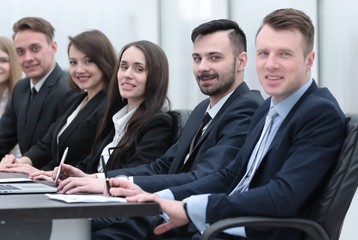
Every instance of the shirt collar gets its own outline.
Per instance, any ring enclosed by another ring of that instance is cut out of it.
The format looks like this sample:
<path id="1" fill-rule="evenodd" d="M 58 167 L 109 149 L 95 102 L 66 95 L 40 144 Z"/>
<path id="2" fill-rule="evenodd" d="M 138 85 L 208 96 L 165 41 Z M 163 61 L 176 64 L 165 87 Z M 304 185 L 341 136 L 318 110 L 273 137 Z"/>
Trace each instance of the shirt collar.
<path id="1" fill-rule="evenodd" d="M 278 104 L 276 105 L 273 101 L 272 97 L 271 96 L 270 108 L 274 107 L 279 116 L 284 119 L 292 108 L 307 90 L 312 83 L 313 81 L 313 79 L 308 80 L 304 85 L 287 97 L 282 101 Z"/>
<path id="2" fill-rule="evenodd" d="M 211 119 L 215 119 L 214 118 L 216 115 L 220 110 L 227 100 L 231 95 L 234 91 L 235 90 L 233 90 L 218 101 L 215 105 L 211 107 L 209 103 L 209 105 L 207 109 L 208 114 L 210 115 Z"/>
<path id="3" fill-rule="evenodd" d="M 47 78 L 51 73 L 54 69 L 54 68 L 46 74 L 43 78 L 34 85 L 31 80 L 30 78 L 30 88 L 31 90 L 34 86 L 36 90 L 38 92 L 39 92 L 42 86 L 46 80 Z"/>

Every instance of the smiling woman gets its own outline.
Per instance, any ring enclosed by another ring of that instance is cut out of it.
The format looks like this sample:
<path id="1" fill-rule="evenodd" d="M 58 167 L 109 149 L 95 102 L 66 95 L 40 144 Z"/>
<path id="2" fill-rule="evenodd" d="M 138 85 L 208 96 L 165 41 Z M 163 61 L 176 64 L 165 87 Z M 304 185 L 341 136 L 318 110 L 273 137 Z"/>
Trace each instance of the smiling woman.
<path id="1" fill-rule="evenodd" d="M 146 64 L 144 53 L 138 48 L 134 46 L 130 46 L 127 50 L 123 52 L 122 57 L 118 71 L 117 77 L 119 82 L 119 87 L 120 93 L 123 98 L 127 99 L 128 103 L 128 110 L 130 111 L 137 107 L 144 101 L 148 70 Z"/>
<path id="2" fill-rule="evenodd" d="M 140 164 L 151 162 L 164 153 L 174 140 L 172 135 L 173 127 L 173 119 L 166 111 L 171 107 L 167 97 L 167 93 L 169 82 L 169 66 L 167 58 L 163 50 L 157 45 L 149 41 L 136 41 L 128 44 L 123 47 L 119 55 L 119 61 L 115 69 L 117 74 L 114 74 L 110 85 L 109 102 L 101 129 L 100 129 L 93 149 L 90 157 L 80 163 L 78 167 L 82 170 L 88 173 L 103 172 L 103 166 L 99 160 L 102 155 L 108 170 L 136 166 Z"/>

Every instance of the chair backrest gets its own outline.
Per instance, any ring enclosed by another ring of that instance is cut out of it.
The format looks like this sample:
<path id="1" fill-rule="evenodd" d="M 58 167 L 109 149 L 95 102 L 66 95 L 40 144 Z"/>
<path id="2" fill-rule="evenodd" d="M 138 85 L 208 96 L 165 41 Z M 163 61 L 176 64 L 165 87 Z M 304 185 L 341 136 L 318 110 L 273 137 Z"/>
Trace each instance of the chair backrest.
<path id="1" fill-rule="evenodd" d="M 312 207 L 308 217 L 317 222 L 327 231 L 330 240 L 338 240 L 340 235 L 341 229 L 347 212 L 357 188 L 358 180 L 358 114 L 347 114 L 347 135 L 342 147 L 339 158 L 326 186 L 325 187 L 319 200 Z"/>
<path id="2" fill-rule="evenodd" d="M 176 109 L 169 112 L 173 117 L 174 121 L 174 126 L 176 126 L 175 133 L 173 133 L 173 142 L 175 142 L 181 134 L 182 130 L 192 111 L 193 110 L 187 109 Z"/>

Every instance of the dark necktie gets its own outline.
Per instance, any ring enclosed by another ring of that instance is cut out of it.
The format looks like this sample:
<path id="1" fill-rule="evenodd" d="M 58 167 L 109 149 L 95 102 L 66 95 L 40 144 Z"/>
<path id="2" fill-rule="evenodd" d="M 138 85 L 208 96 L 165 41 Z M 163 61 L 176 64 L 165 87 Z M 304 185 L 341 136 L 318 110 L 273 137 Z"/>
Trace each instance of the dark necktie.
<path id="1" fill-rule="evenodd" d="M 34 86 L 31 90 L 30 103 L 31 104 L 32 103 L 34 99 L 37 94 L 37 91 Z"/>
<path id="2" fill-rule="evenodd" d="M 206 111 L 206 113 L 196 133 L 191 144 L 190 150 L 194 149 L 194 148 L 196 145 L 198 141 L 202 135 L 203 128 L 208 124 L 211 119 L 211 117 Z"/>
<path id="3" fill-rule="evenodd" d="M 36 91 L 35 87 L 33 87 L 30 92 L 30 96 L 27 107 L 27 111 L 26 109 L 27 113 L 25 114 L 29 115 L 31 111 L 30 110 L 30 109 L 32 105 L 32 103 L 34 99 L 37 94 L 37 89 Z M 27 122 L 28 116 L 25 121 L 26 121 L 27 124 Z"/>

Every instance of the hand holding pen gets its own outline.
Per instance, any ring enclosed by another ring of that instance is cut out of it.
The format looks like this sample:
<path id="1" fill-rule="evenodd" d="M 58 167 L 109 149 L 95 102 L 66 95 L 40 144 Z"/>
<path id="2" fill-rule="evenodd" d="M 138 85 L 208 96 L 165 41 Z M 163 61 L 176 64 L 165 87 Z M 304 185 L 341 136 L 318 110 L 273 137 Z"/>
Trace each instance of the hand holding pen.
<path id="1" fill-rule="evenodd" d="M 58 170 L 56 176 L 54 180 L 54 183 L 57 183 L 58 180 L 61 172 L 62 166 L 62 165 L 64 162 L 66 158 L 68 151 L 68 147 L 65 149 L 60 162 L 58 168 Z"/>
<path id="2" fill-rule="evenodd" d="M 103 155 L 101 155 L 101 161 L 103 169 L 103 170 L 105 177 L 107 191 L 110 197 L 111 196 L 113 195 L 110 193 L 110 189 L 111 187 L 109 181 L 108 174 L 106 168 L 106 166 Z"/>

